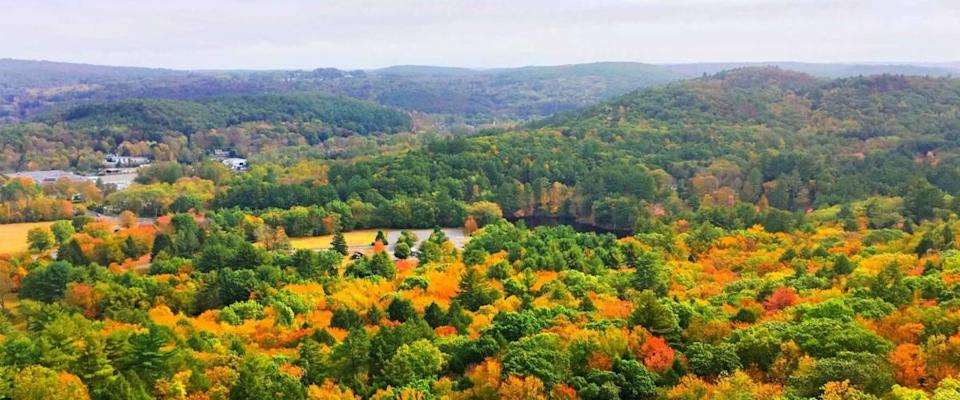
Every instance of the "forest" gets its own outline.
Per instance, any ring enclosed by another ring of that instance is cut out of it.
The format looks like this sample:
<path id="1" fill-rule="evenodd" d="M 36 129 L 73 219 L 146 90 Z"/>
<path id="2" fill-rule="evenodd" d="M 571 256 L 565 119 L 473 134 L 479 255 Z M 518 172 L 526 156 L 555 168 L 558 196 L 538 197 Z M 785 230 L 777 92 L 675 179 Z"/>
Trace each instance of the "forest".
<path id="1" fill-rule="evenodd" d="M 416 121 L 404 112 L 366 102 L 309 93 L 228 96 L 197 100 L 122 100 L 66 107 L 32 122 L 4 126 L 6 165 L 57 165 L 80 170 L 80 146 L 150 155 L 155 162 L 138 170 L 135 184 L 123 190 L 94 182 L 38 182 L 9 176 L 0 183 L 0 222 L 52 222 L 28 231 L 29 253 L 0 255 L 0 397 L 16 399 L 533 399 L 567 400 L 702 399 L 807 399 L 948 400 L 960 398 L 960 167 L 960 79 L 881 74 L 828 79 L 780 68 L 736 69 L 630 92 L 609 101 L 517 125 L 463 134 L 410 133 Z M 209 155 L 214 148 L 249 155 L 250 169 L 234 171 Z M 14 146 L 35 146 L 45 133 L 61 152 L 25 152 Z M 329 238 L 330 246 L 298 246 L 295 238 Z M 565 224 L 533 226 L 537 220 L 570 221 L 592 228 L 579 231 Z M 349 235 L 358 231 L 378 232 L 373 240 L 359 244 Z M 467 240 L 454 241 L 443 228 L 461 228 Z M 331 142 L 344 151 L 330 157 Z"/>

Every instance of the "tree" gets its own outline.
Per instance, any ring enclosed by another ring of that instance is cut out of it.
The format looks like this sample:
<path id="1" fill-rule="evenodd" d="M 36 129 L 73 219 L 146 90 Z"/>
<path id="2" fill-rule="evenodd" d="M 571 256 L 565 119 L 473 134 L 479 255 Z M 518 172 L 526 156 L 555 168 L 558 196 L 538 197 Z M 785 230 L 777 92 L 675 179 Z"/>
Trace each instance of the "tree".
<path id="1" fill-rule="evenodd" d="M 704 343 L 697 342 L 689 345 L 685 353 L 689 369 L 700 377 L 714 377 L 741 368 L 741 363 L 733 346 L 725 343 L 716 346 Z"/>
<path id="2" fill-rule="evenodd" d="M 428 240 L 426 240 L 420 244 L 419 251 L 418 260 L 420 264 L 426 264 L 432 262 L 440 261 L 442 255 L 440 246 L 436 243 Z"/>
<path id="3" fill-rule="evenodd" d="M 750 328 L 736 330 L 731 336 L 738 356 L 745 366 L 755 366 L 765 371 L 769 370 L 775 363 L 780 354 L 780 347 L 781 340 L 777 337 L 768 328 L 761 326 L 755 326 Z"/>
<path id="4" fill-rule="evenodd" d="M 237 382 L 230 391 L 230 399 L 236 400 L 245 399 L 306 399 L 306 389 L 297 378 L 283 371 L 271 360 L 263 356 L 249 356 L 244 359 L 239 368 Z"/>
<path id="5" fill-rule="evenodd" d="M 643 355 L 643 361 L 645 366 L 656 373 L 662 373 L 668 369 L 673 365 L 675 358 L 674 350 L 669 346 L 663 338 L 655 336 L 651 336 L 644 341 L 641 347 L 641 351 Z"/>
<path id="6" fill-rule="evenodd" d="M 435 302 L 431 302 L 424 310 L 424 320 L 433 328 L 444 325 L 445 323 L 445 315 L 439 305 Z"/>
<path id="7" fill-rule="evenodd" d="M 926 374 L 926 365 L 924 356 L 920 347 L 911 343 L 899 344 L 890 354 L 888 358 L 893 368 L 897 382 L 904 386 L 914 388 L 918 388 Z"/>
<path id="8" fill-rule="evenodd" d="M 557 335 L 550 333 L 543 333 L 523 338 L 517 341 L 508 344 L 506 352 L 503 357 L 503 376 L 518 375 L 532 375 L 540 379 L 546 384 L 551 386 L 557 383 L 563 382 L 570 372 L 569 356 Z"/>
<path id="9" fill-rule="evenodd" d="M 54 246 L 55 240 L 53 235 L 50 230 L 44 227 L 31 228 L 27 233 L 27 240 L 29 249 L 34 252 L 42 252 Z"/>
<path id="10" fill-rule="evenodd" d="M 656 380 L 657 376 L 635 360 L 625 360 L 619 359 L 614 362 L 613 371 L 622 377 L 623 383 L 620 389 L 620 398 L 627 400 L 638 400 L 654 398 L 657 392 Z"/>
<path id="11" fill-rule="evenodd" d="M 67 220 L 58 220 L 51 224 L 50 228 L 56 240 L 57 244 L 62 245 L 68 241 L 72 238 L 76 231 L 73 226 L 71 222 Z"/>
<path id="12" fill-rule="evenodd" d="M 412 232 L 407 230 L 400 231 L 400 236 L 398 239 L 397 243 L 403 243 L 407 244 L 411 248 L 413 248 L 419 240 L 416 234 Z"/>
<path id="13" fill-rule="evenodd" d="M 176 348 L 165 350 L 170 339 L 170 333 L 155 325 L 151 325 L 146 332 L 131 336 L 129 340 L 130 348 L 122 362 L 124 368 L 136 373 L 139 377 L 147 382 L 152 382 L 169 373 L 171 368 L 171 361 L 178 351 Z"/>
<path id="14" fill-rule="evenodd" d="M 343 255 L 348 255 L 348 247 L 344 235 L 340 229 L 336 229 L 333 238 L 331 242 L 331 250 L 335 251 Z"/>
<path id="15" fill-rule="evenodd" d="M 417 318 L 417 313 L 410 301 L 396 296 L 387 308 L 387 314 L 392 321 L 404 322 L 411 319 Z"/>
<path id="16" fill-rule="evenodd" d="M 669 283 L 668 273 L 664 265 L 663 259 L 656 253 L 643 250 L 629 251 L 628 260 L 628 264 L 635 269 L 631 281 L 633 287 L 639 291 L 651 290 L 658 295 L 662 296 L 666 295 Z"/>
<path id="17" fill-rule="evenodd" d="M 476 311 L 483 306 L 491 303 L 500 297 L 500 292 L 491 287 L 484 276 L 474 267 L 468 267 L 461 277 L 458 286 L 458 291 L 455 299 L 466 308 L 472 311 Z"/>
<path id="18" fill-rule="evenodd" d="M 791 378 L 790 384 L 799 396 L 810 398 L 819 396 L 826 383 L 831 382 L 841 382 L 845 380 L 869 394 L 880 396 L 888 392 L 895 383 L 892 368 L 883 358 L 869 353 L 861 353 L 841 352 L 835 357 L 822 358 L 815 361 L 812 366 L 806 369 L 803 374 Z"/>
<path id="19" fill-rule="evenodd" d="M 472 217 L 476 223 L 478 227 L 483 227 L 500 219 L 503 218 L 503 212 L 499 205 L 492 202 L 480 201 L 471 204 L 467 206 L 467 213 L 468 217 Z"/>
<path id="20" fill-rule="evenodd" d="M 60 247 L 57 252 L 57 259 L 60 261 L 64 261 L 70 263 L 70 264 L 79 266 L 89 264 L 90 261 L 86 258 L 79 242 L 75 239 L 71 239 Z"/>
<path id="21" fill-rule="evenodd" d="M 373 245 L 378 242 L 385 246 L 390 244 L 389 243 L 387 237 L 382 230 L 378 230 L 374 241 L 374 242 L 370 244 Z"/>
<path id="22" fill-rule="evenodd" d="M 23 298 L 33 299 L 45 302 L 51 302 L 62 297 L 67 285 L 73 274 L 73 268 L 69 263 L 61 261 L 56 261 L 40 267 L 31 271 L 22 281 L 20 292 L 20 296 Z"/>
<path id="23" fill-rule="evenodd" d="M 78 376 L 63 372 L 58 372 L 39 365 L 31 365 L 20 371 L 13 380 L 11 398 L 17 400 L 89 400 L 90 398 L 87 388 Z"/>
<path id="24" fill-rule="evenodd" d="M 873 296 L 880 298 L 894 305 L 903 305 L 910 301 L 912 293 L 904 280 L 903 273 L 900 268 L 896 263 L 890 263 L 884 267 L 874 279 L 870 286 L 870 291 Z"/>
<path id="25" fill-rule="evenodd" d="M 394 245 L 394 256 L 398 259 L 406 259 L 410 257 L 411 253 L 411 248 L 407 243 L 403 242 L 399 242 Z"/>
<path id="26" fill-rule="evenodd" d="M 434 380 L 441 369 L 443 361 L 443 353 L 428 340 L 421 339 L 409 344 L 402 345 L 384 367 L 384 373 L 390 383 L 397 386 L 404 386 L 420 379 Z"/>
<path id="27" fill-rule="evenodd" d="M 475 218 L 470 214 L 466 219 L 464 223 L 463 229 L 465 234 L 471 235 L 479 229 L 478 223 Z"/>
<path id="28" fill-rule="evenodd" d="M 798 302 L 798 296 L 795 289 L 787 286 L 778 288 L 770 295 L 764 303 L 764 307 L 768 310 L 773 311 L 777 311 L 792 306 Z"/>
<path id="29" fill-rule="evenodd" d="M 548 398 L 545 392 L 544 382 L 534 376 L 526 376 L 522 377 L 516 376 L 508 376 L 497 390 L 498 398 L 505 399 L 530 400 L 547 400 Z"/>
<path id="30" fill-rule="evenodd" d="M 125 210 L 119 214 L 118 219 L 121 226 L 125 228 L 131 228 L 137 225 L 138 221 L 136 214 L 129 210 Z"/>
<path id="31" fill-rule="evenodd" d="M 343 341 L 335 346 L 330 355 L 333 373 L 337 381 L 359 393 L 366 392 L 365 376 L 369 369 L 371 357 L 371 344 L 367 333 L 361 328 L 351 329 Z"/>
<path id="32" fill-rule="evenodd" d="M 935 208 L 942 208 L 944 205 L 944 193 L 938 188 L 924 180 L 916 182 L 909 190 L 904 198 L 904 208 L 907 214 L 916 222 L 933 217 Z"/>
<path id="33" fill-rule="evenodd" d="M 665 338 L 669 343 L 678 343 L 680 339 L 678 319 L 672 310 L 658 300 L 653 292 L 646 290 L 640 294 L 636 302 L 635 307 L 630 316 L 629 320 L 632 325 L 638 325 L 645 328 L 655 335 Z"/>
<path id="34" fill-rule="evenodd" d="M 0 264 L 0 311 L 6 311 L 6 296 L 13 291 L 17 283 L 14 278 L 15 270 L 9 264 Z"/>

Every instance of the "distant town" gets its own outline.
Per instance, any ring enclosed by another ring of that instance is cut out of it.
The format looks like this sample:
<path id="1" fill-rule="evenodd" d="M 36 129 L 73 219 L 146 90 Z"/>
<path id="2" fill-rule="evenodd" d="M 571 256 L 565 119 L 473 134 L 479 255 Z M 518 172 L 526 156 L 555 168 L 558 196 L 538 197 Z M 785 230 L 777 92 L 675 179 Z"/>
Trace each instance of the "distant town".
<path id="1" fill-rule="evenodd" d="M 51 184 L 63 179 L 76 182 L 87 181 L 93 181 L 104 187 L 110 187 L 114 190 L 122 190 L 134 183 L 139 169 L 151 165 L 152 161 L 149 157 L 140 156 L 120 155 L 111 153 L 104 156 L 103 166 L 97 173 L 89 175 L 83 175 L 75 172 L 57 169 L 52 170 L 21 171 L 3 174 L 8 177 L 22 177 L 29 178 L 41 185 Z M 247 158 L 233 157 L 231 151 L 218 149 L 211 152 L 211 158 L 218 160 L 233 171 L 246 171 L 248 167 Z"/>

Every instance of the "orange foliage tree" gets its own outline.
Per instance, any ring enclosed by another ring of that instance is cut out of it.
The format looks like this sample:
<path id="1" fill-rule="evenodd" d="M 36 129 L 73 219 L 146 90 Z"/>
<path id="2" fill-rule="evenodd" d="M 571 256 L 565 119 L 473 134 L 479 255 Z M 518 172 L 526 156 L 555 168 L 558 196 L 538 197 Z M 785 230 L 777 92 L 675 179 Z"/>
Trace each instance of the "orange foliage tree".
<path id="1" fill-rule="evenodd" d="M 888 358 L 894 368 L 897 382 L 904 386 L 915 388 L 921 384 L 926 374 L 926 365 L 923 353 L 920 347 L 914 344 L 909 343 L 899 344 L 890 354 Z"/>

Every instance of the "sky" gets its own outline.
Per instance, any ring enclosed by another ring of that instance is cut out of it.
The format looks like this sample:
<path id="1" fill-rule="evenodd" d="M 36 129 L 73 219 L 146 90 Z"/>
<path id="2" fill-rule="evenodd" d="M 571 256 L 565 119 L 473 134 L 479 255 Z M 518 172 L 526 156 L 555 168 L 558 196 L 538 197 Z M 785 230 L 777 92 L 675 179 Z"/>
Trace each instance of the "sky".
<path id="1" fill-rule="evenodd" d="M 631 61 L 653 63 L 777 61 L 827 62 L 960 62 L 960 0 L 422 0 L 161 0 L 0 0 L 0 58 L 11 58 L 186 69 L 372 68 L 408 64 L 459 66 L 476 68 L 566 64 L 602 61 Z"/>

